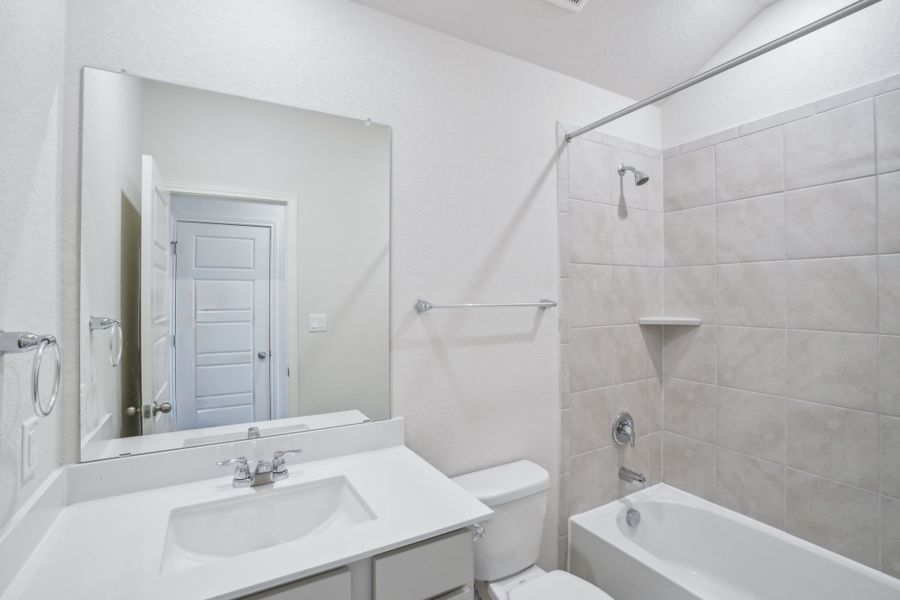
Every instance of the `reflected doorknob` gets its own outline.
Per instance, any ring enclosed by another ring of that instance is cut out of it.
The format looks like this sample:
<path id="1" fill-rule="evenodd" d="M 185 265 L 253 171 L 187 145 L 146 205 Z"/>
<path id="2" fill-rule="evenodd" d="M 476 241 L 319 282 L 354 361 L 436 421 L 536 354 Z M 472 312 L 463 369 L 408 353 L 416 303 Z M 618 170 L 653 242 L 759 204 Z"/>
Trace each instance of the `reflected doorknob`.
<path id="1" fill-rule="evenodd" d="M 260 351 L 258 354 L 258 358 L 261 359 L 266 359 L 268 355 L 267 352 L 263 351 Z"/>
<path id="2" fill-rule="evenodd" d="M 154 417 L 158 413 L 168 414 L 172 409 L 172 402 L 163 402 L 159 404 L 154 403 L 153 408 L 152 406 Z"/>

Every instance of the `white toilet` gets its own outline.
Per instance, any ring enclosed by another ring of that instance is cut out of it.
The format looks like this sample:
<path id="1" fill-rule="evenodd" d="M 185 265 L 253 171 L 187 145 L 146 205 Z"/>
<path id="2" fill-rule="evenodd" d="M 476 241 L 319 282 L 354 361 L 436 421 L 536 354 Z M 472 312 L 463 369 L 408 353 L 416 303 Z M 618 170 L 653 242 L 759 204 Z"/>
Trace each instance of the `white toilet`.
<path id="1" fill-rule="evenodd" d="M 483 600 L 613 600 L 609 595 L 586 581 L 564 571 L 546 572 L 534 564 L 538 557 L 547 502 L 549 475 L 545 469 L 529 461 L 522 460 L 455 477 L 454 481 L 495 511 L 494 517 L 484 525 L 484 536 L 475 543 L 475 569 L 476 587 Z"/>

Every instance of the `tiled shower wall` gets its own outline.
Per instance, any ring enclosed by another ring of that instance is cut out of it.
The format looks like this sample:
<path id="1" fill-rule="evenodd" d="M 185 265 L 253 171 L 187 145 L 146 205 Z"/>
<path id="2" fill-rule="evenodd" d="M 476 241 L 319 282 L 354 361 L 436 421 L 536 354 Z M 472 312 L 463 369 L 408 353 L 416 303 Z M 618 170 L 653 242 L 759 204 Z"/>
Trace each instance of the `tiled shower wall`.
<path id="1" fill-rule="evenodd" d="M 560 242 L 561 246 L 560 319 L 562 346 L 561 390 L 562 404 L 562 435 L 559 525 L 560 557 L 564 564 L 568 516 L 605 503 L 632 491 L 615 476 L 620 465 L 646 472 L 654 483 L 661 479 L 661 418 L 662 328 L 638 326 L 638 318 L 660 313 L 663 299 L 662 210 L 662 152 L 597 134 L 589 134 L 569 144 L 563 144 L 564 128 L 557 132 L 561 150 L 558 166 Z M 635 448 L 613 446 L 611 434 L 612 415 L 624 409 L 633 414 L 639 436 Z M 620 162 L 636 166 L 650 175 L 650 182 L 637 188 L 630 172 L 621 180 L 616 171 Z"/>
<path id="2" fill-rule="evenodd" d="M 671 315 L 702 317 L 704 324 L 698 328 L 666 327 L 664 345 L 664 481 L 894 575 L 900 577 L 900 90 L 900 76 L 888 80 L 667 151 L 664 163 L 665 312 Z"/>

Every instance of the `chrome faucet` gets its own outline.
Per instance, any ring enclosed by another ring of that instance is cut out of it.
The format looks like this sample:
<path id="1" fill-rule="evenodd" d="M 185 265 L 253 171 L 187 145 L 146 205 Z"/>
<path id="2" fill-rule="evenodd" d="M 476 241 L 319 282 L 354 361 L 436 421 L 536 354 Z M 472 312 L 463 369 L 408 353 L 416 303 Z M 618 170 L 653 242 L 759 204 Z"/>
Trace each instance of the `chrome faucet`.
<path id="1" fill-rule="evenodd" d="M 646 476 L 642 473 L 637 472 L 625 467 L 620 467 L 618 474 L 618 477 L 622 480 L 628 483 L 639 483 L 642 485 L 647 482 Z"/>
<path id="2" fill-rule="evenodd" d="M 637 435 L 634 420 L 631 414 L 627 412 L 623 412 L 616 415 L 613 420 L 612 427 L 612 435 L 614 442 L 618 445 L 630 444 L 631 448 L 635 446 L 635 442 Z"/>
<path id="3" fill-rule="evenodd" d="M 236 488 L 253 487 L 270 484 L 289 477 L 285 456 L 289 454 L 298 454 L 303 451 L 299 450 L 283 450 L 275 451 L 273 461 L 257 460 L 252 469 L 250 463 L 246 457 L 239 457 L 217 462 L 218 466 L 234 465 L 234 470 L 232 486 Z"/>

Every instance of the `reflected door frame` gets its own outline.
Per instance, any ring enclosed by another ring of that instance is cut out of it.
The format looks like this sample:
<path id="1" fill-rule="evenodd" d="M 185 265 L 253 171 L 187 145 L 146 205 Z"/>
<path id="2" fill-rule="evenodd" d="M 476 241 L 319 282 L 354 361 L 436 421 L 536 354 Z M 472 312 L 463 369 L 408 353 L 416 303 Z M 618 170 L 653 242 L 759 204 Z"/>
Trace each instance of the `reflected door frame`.
<path id="1" fill-rule="evenodd" d="M 284 207 L 284 222 L 279 223 L 266 219 L 245 218 L 237 215 L 218 222 L 239 225 L 263 225 L 272 227 L 272 268 L 275 278 L 270 300 L 270 310 L 273 326 L 271 334 L 271 419 L 288 418 L 299 394 L 299 349 L 297 345 L 299 321 L 297 296 L 298 288 L 298 212 L 299 200 L 296 194 L 174 182 L 167 182 L 166 187 L 174 197 L 194 197 L 212 200 L 235 200 L 246 204 L 257 203 L 280 205 Z M 208 214 L 196 213 L 179 206 L 173 210 L 173 225 L 176 220 L 208 221 Z M 284 314 L 282 327 L 275 326 L 276 320 L 273 315 Z"/>

